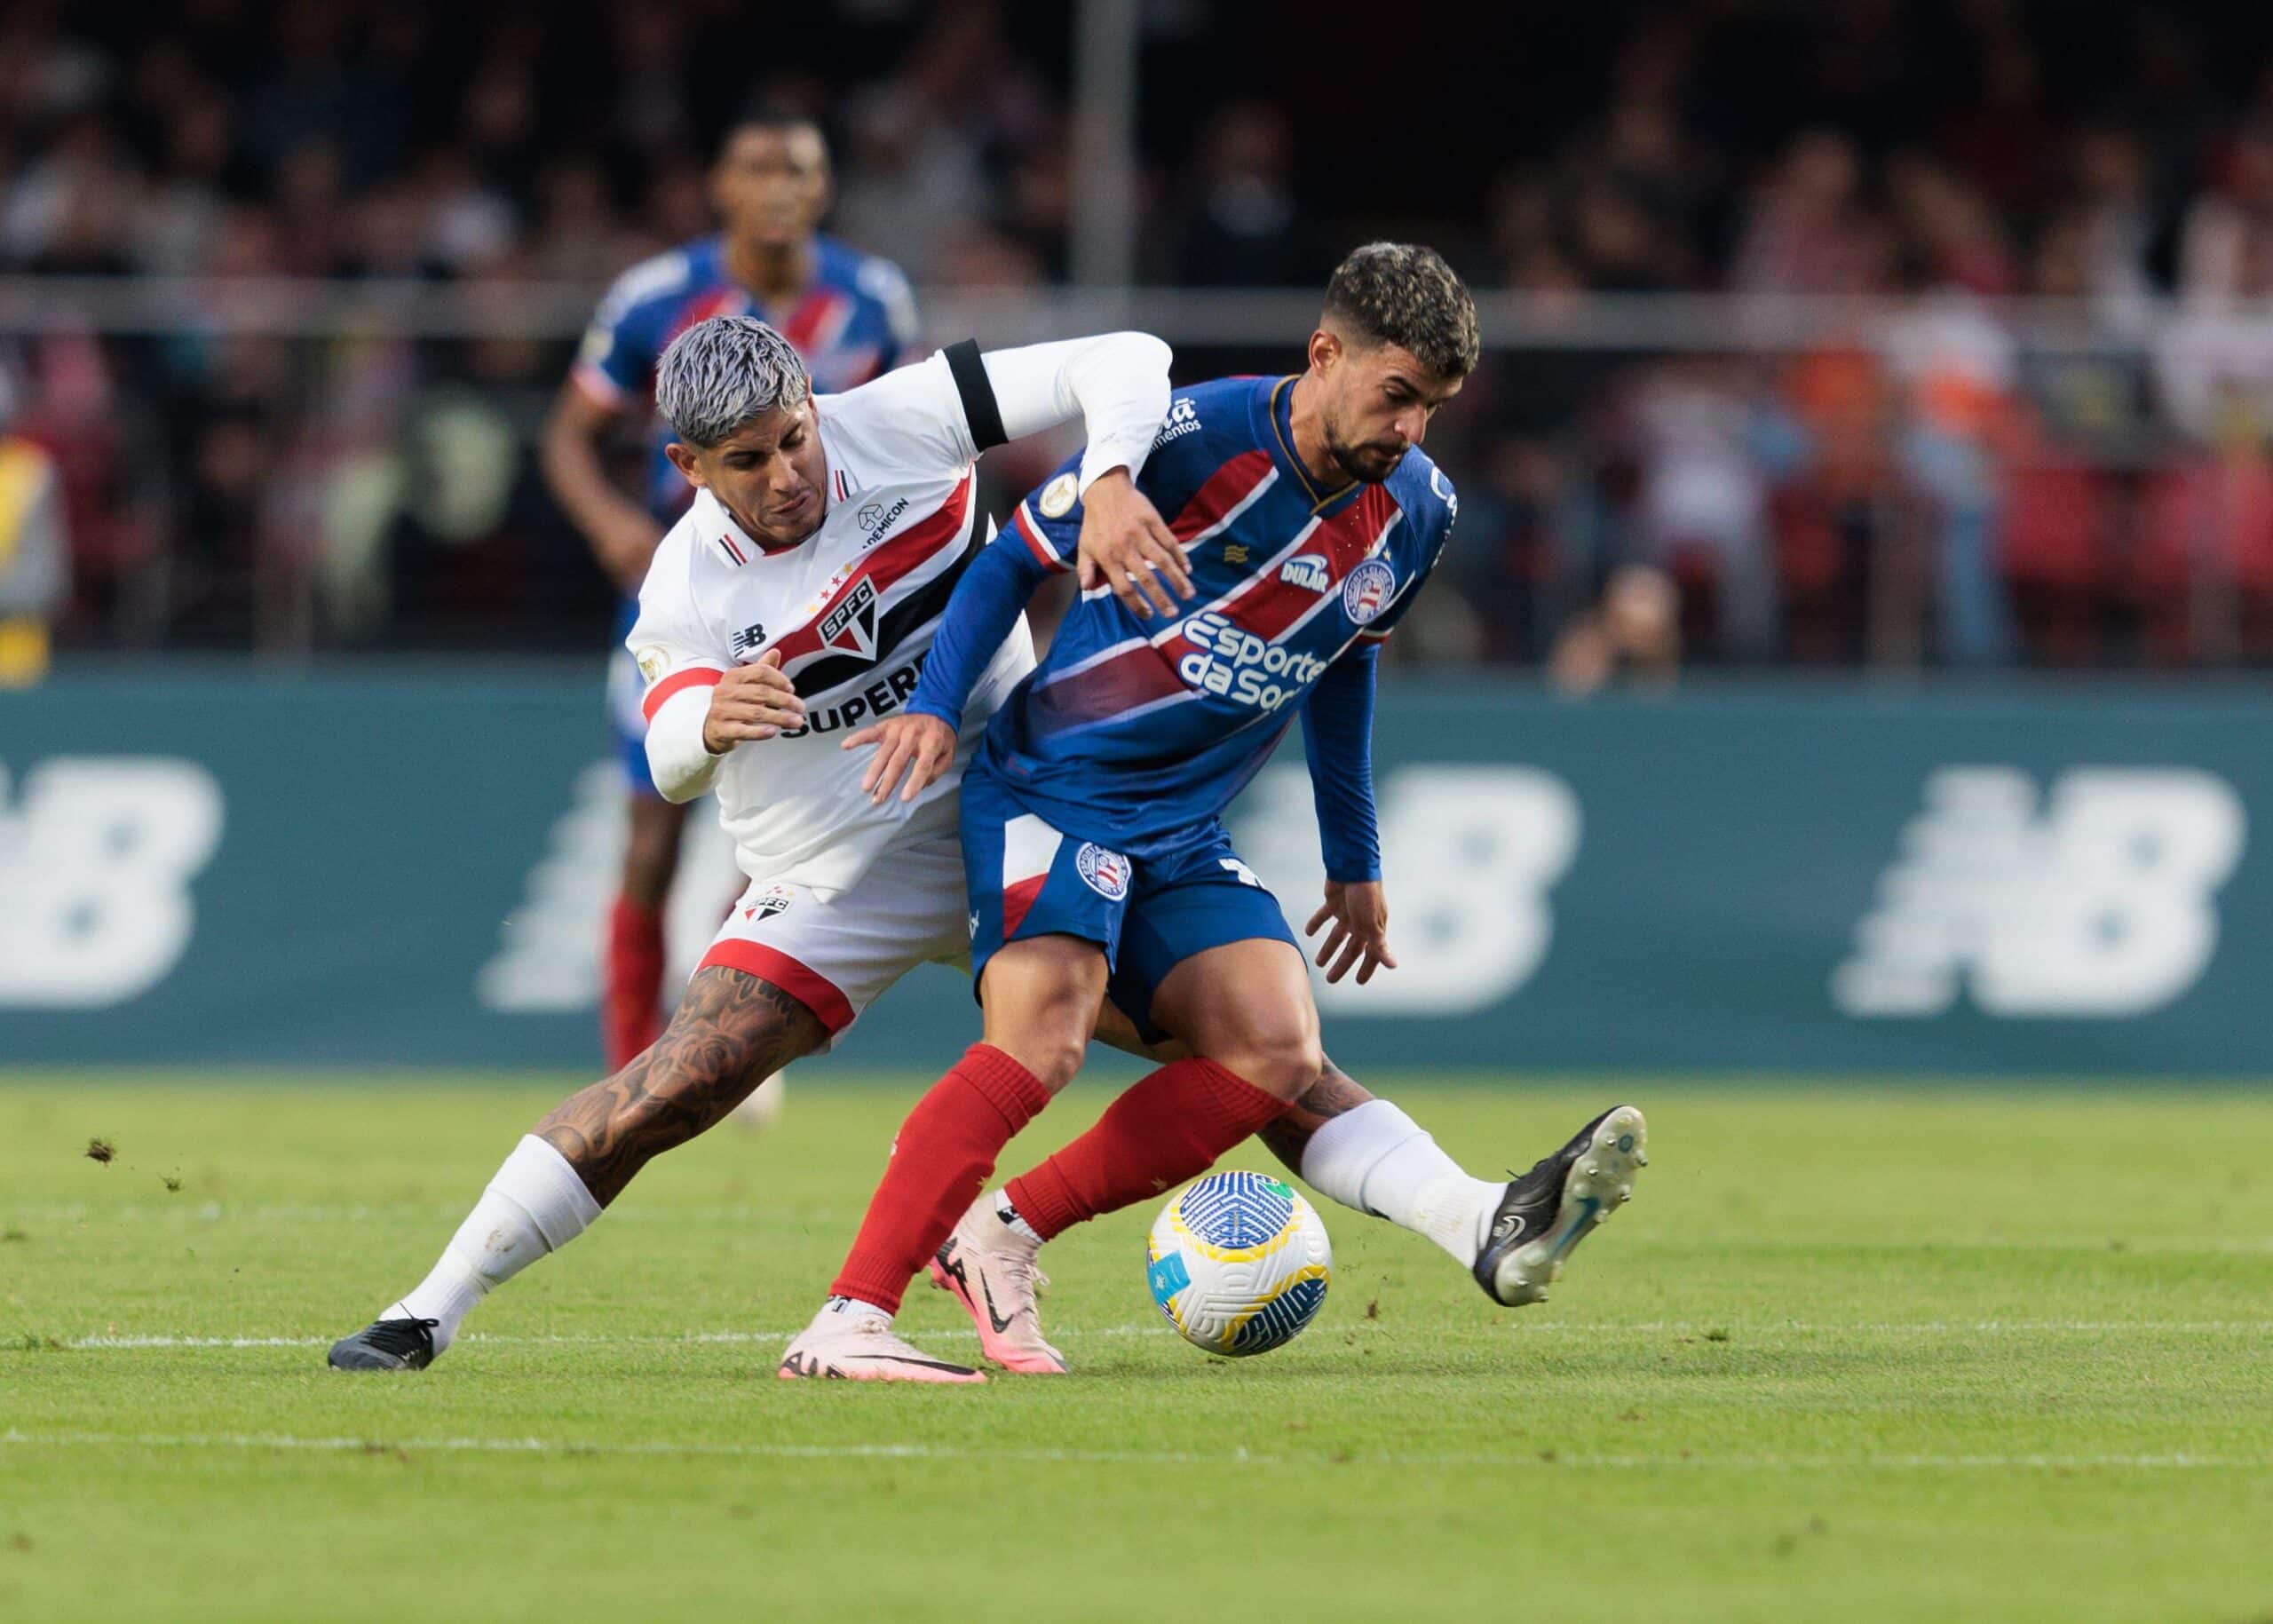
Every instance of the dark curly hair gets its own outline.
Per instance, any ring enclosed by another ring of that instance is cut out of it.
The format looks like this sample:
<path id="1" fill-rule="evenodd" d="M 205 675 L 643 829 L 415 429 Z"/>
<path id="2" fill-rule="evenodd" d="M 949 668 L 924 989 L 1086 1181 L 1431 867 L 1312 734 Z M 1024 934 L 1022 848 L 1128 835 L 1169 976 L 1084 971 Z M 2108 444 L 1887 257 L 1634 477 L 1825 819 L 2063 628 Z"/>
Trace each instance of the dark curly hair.
<path id="1" fill-rule="evenodd" d="M 1326 290 L 1324 314 L 1361 336 L 1404 347 L 1433 373 L 1448 379 L 1464 378 L 1476 367 L 1481 347 L 1474 301 L 1459 277 L 1436 251 L 1425 246 L 1375 242 L 1355 249 L 1334 271 Z"/>

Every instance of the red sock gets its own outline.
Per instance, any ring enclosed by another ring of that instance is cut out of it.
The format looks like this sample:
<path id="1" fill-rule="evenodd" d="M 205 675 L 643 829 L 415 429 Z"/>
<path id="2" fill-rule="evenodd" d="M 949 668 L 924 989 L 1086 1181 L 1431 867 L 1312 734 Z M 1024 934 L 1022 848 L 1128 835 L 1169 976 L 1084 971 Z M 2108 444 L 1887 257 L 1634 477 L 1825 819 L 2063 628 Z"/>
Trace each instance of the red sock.
<path id="1" fill-rule="evenodd" d="M 1287 1103 L 1256 1088 L 1215 1062 L 1197 1058 L 1173 1062 L 1144 1077 L 1113 1102 L 1090 1129 L 1007 1186 L 1006 1192 L 1020 1216 L 1047 1240 L 1073 1224 L 1152 1197 L 1208 1169 L 1221 1154 L 1279 1115 Z"/>
<path id="2" fill-rule="evenodd" d="M 655 1042 L 661 1031 L 660 996 L 665 968 L 663 912 L 620 895 L 611 911 L 605 958 L 601 1024 L 606 1069 L 611 1073 L 621 1069 Z"/>
<path id="3" fill-rule="evenodd" d="M 986 1184 L 1003 1145 L 1049 1102 L 1049 1092 L 1034 1075 L 1008 1054 L 981 1042 L 969 1049 L 960 1062 L 921 1098 L 901 1127 L 883 1179 L 832 1291 L 896 1313 L 909 1280 L 931 1258 Z"/>

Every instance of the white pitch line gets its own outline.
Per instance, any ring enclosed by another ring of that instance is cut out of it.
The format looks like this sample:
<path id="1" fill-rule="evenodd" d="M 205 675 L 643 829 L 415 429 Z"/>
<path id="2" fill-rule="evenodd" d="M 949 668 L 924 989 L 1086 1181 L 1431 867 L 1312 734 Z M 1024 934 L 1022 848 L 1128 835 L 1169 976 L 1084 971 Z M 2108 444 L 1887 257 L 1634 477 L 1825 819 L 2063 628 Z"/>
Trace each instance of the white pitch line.
<path id="1" fill-rule="evenodd" d="M 1517 1326 L 1510 1334 L 1524 1337 L 1565 1335 L 1597 1340 L 1629 1336 L 1685 1336 L 1700 1339 L 1725 1330 L 1729 1345 L 1792 1335 L 2273 1335 L 2273 1320 L 2003 1320 L 1906 1322 L 1644 1322 L 1606 1325 L 1549 1322 Z M 653 1335 L 598 1334 L 527 1335 L 470 1333 L 457 1339 L 462 1343 L 504 1346 L 657 1346 L 765 1343 L 787 1341 L 796 1330 L 702 1331 Z M 65 1348 L 85 1351 L 328 1347 L 333 1338 L 305 1335 L 216 1336 L 152 1334 L 91 1335 L 65 1340 Z M 1070 1339 L 1168 1335 L 1174 1328 L 1163 1324 L 1135 1324 L 1087 1328 L 1058 1327 L 1052 1333 Z M 923 1331 L 923 1335 L 934 1340 L 972 1339 L 977 1333 L 968 1327 Z M 1392 1334 L 1378 1325 L 1337 1327 L 1372 1335 Z"/>
<path id="2" fill-rule="evenodd" d="M 667 1346 L 783 1343 L 797 1333 L 794 1329 L 741 1331 L 708 1331 L 656 1335 L 593 1334 L 532 1335 L 465 1334 L 453 1343 L 516 1346 Z M 64 1342 L 69 1350 L 120 1351 L 214 1348 L 285 1348 L 329 1347 L 336 1338 L 310 1336 L 206 1336 L 171 1335 L 89 1335 Z M 1171 1326 L 1142 1324 L 1064 1330 L 1059 1334 L 1077 1337 L 1119 1337 L 1175 1335 Z M 927 1340 L 975 1339 L 977 1332 L 971 1327 L 949 1327 L 923 1332 Z"/>
<path id="3" fill-rule="evenodd" d="M 1552 1451 L 1516 1454 L 1374 1454 L 1292 1455 L 1247 1451 L 1201 1452 L 986 1448 L 899 1443 L 812 1445 L 655 1440 L 621 1442 L 535 1438 L 310 1438 L 289 1434 L 118 1434 L 79 1431 L 36 1432 L 11 1430 L 0 1433 L 0 1446 L 72 1449 L 102 1448 L 316 1452 L 348 1454 L 445 1453 L 624 1457 L 700 1457 L 1281 1467 L 1312 1469 L 1329 1464 L 1439 1467 L 1618 1470 L 1689 1469 L 1745 1471 L 1888 1470 L 2273 1470 L 2273 1457 L 2234 1457 L 2183 1453 L 2076 1454 L 1676 1455 L 1564 1454 Z"/>

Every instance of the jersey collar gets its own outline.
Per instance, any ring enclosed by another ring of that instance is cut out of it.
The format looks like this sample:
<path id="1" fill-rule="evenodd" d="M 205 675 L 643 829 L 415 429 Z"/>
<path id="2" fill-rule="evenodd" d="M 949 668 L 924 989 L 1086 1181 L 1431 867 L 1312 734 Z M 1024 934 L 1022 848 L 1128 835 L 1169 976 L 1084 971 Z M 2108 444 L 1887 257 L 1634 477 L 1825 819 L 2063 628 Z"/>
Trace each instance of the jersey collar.
<path id="1" fill-rule="evenodd" d="M 739 554 L 738 563 L 788 556 L 800 551 L 806 543 L 802 542 L 788 547 L 764 544 L 748 535 L 739 524 L 728 509 L 707 488 L 696 492 L 694 518 L 702 533 L 699 540 L 719 548 L 730 558 Z M 824 518 L 828 505 L 824 496 Z M 720 546 L 720 532 L 726 544 Z"/>
<path id="2" fill-rule="evenodd" d="M 1259 392 L 1254 401 L 1264 421 L 1255 426 L 1259 440 L 1268 448 L 1279 468 L 1292 479 L 1316 517 L 1344 503 L 1362 487 L 1357 479 L 1332 490 L 1321 488 L 1294 452 L 1290 400 L 1297 376 L 1290 375 L 1269 383 L 1267 393 Z"/>

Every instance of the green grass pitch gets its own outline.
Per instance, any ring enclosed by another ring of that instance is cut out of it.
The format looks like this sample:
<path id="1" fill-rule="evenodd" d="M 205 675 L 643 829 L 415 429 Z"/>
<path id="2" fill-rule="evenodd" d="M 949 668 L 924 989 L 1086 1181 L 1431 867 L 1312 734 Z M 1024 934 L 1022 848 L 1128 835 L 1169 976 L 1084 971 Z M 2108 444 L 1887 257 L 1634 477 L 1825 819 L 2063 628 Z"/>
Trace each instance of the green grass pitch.
<path id="1" fill-rule="evenodd" d="M 851 1232 L 915 1083 L 804 1081 L 773 1131 L 725 1129 L 651 1168 L 593 1232 L 490 1300 L 452 1353 L 424 1376 L 349 1379 L 322 1368 L 323 1348 L 417 1278 L 497 1161 L 566 1080 L 122 1079 L 0 1072 L 0 1619 L 1116 1619 L 1240 1616 L 1313 1620 L 2267 1620 L 2273 1611 L 2273 1105 L 2250 1093 L 1799 1087 L 1561 1079 L 1394 1089 L 1471 1167 L 1525 1164 L 1619 1095 L 1650 1111 L 1653 1161 L 1633 1204 L 1584 1247 L 1548 1305 L 1509 1314 L 1421 1239 L 1325 1204 L 1337 1268 L 1322 1318 L 1287 1350 L 1246 1362 L 1212 1360 L 1164 1331 L 1142 1281 L 1146 1209 L 1115 1216 L 1053 1246 L 1045 1318 L 1078 1374 L 953 1390 L 774 1380 L 782 1338 L 806 1317 Z M 944 1354 L 974 1347 L 944 1296 L 915 1291 L 903 1324 Z M 1011 1155 L 1015 1165 L 1088 1124 L 1105 1095 L 1089 1088 L 1064 1098 Z M 1251 1145 L 1225 1165 L 1276 1166 Z"/>

